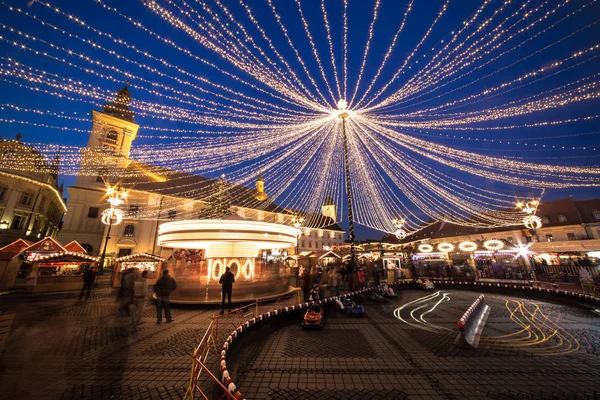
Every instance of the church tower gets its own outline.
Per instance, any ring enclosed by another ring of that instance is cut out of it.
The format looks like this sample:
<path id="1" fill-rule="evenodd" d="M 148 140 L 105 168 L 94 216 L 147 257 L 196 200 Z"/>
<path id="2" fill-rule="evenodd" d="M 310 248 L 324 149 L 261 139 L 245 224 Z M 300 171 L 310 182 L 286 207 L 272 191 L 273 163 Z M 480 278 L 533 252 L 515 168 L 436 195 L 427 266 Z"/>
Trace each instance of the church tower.
<path id="1" fill-rule="evenodd" d="M 337 222 L 337 209 L 336 205 L 335 205 L 332 197 L 328 196 L 325 200 L 324 204 L 322 206 L 322 215 L 328 217 L 332 219 L 334 223 Z"/>
<path id="2" fill-rule="evenodd" d="M 85 187 L 104 186 L 104 181 L 98 177 L 115 174 L 108 169 L 118 169 L 121 165 L 125 168 L 131 149 L 132 143 L 137 134 L 139 127 L 134 121 L 134 113 L 128 108 L 131 101 L 131 95 L 127 85 L 117 91 L 115 100 L 104 104 L 101 111 L 92 110 L 92 128 L 88 142 L 88 150 L 103 150 L 102 159 L 108 161 L 105 166 L 90 157 L 98 157 L 98 155 L 90 152 L 82 157 L 82 165 L 92 164 L 98 170 L 95 176 L 78 175 L 76 186 Z M 111 159 L 110 154 L 116 156 Z"/>

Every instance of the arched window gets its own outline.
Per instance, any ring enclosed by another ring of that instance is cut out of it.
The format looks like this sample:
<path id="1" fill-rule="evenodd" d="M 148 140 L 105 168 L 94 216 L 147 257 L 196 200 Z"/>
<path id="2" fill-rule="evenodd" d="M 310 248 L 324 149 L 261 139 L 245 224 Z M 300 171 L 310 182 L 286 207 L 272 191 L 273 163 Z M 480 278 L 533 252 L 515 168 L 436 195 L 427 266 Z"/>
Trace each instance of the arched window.
<path id="1" fill-rule="evenodd" d="M 565 215 L 561 214 L 558 217 L 558 219 L 560 223 L 564 223 L 568 222 L 567 217 Z"/>
<path id="2" fill-rule="evenodd" d="M 131 224 L 127 225 L 126 225 L 124 229 L 124 236 L 129 237 L 130 237 L 134 236 L 135 230 L 135 226 Z"/>
<path id="3" fill-rule="evenodd" d="M 593 215 L 596 220 L 600 220 L 600 211 L 596 209 L 596 210 L 593 211 Z"/>
<path id="4" fill-rule="evenodd" d="M 168 219 L 174 220 L 175 219 L 177 215 L 177 211 L 175 210 L 169 210 L 168 213 Z"/>
<path id="5" fill-rule="evenodd" d="M 544 225 L 548 225 L 550 222 L 548 218 L 549 217 L 543 216 L 542 219 L 542 224 Z"/>
<path id="6" fill-rule="evenodd" d="M 116 144 L 119 136 L 117 132 L 113 130 L 112 130 L 108 132 L 107 131 L 105 138 L 106 141 L 110 143 Z"/>

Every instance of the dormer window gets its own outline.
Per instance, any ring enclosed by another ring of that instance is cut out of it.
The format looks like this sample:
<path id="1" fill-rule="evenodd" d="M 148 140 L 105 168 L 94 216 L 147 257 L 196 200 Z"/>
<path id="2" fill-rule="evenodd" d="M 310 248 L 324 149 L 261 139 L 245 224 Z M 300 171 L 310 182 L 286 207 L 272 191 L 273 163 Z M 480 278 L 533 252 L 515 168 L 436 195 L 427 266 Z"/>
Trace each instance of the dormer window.
<path id="1" fill-rule="evenodd" d="M 548 218 L 549 217 L 544 216 L 543 215 L 542 220 L 543 225 L 548 225 L 550 222 Z"/>
<path id="2" fill-rule="evenodd" d="M 593 213 L 594 219 L 596 220 L 600 220 L 600 211 L 598 210 L 594 210 Z"/>
<path id="3" fill-rule="evenodd" d="M 568 222 L 567 217 L 565 215 L 561 214 L 558 217 L 559 224 L 560 223 L 564 223 Z"/>

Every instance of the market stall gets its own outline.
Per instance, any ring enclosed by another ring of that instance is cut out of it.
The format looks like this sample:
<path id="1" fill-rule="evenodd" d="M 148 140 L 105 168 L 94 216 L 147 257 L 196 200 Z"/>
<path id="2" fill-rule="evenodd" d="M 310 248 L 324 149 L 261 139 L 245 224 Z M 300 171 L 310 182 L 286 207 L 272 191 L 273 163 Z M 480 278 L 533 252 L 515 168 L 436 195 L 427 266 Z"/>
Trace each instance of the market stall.
<path id="1" fill-rule="evenodd" d="M 82 283 L 82 274 L 89 268 L 97 264 L 98 258 L 81 253 L 73 252 L 62 252 L 44 255 L 29 255 L 23 262 L 21 266 L 21 270 L 27 271 L 26 274 L 38 277 L 34 282 L 31 291 L 36 292 L 41 292 L 71 290 L 81 289 Z"/>
<path id="2" fill-rule="evenodd" d="M 163 264 L 166 260 L 162 257 L 146 253 L 137 253 L 115 259 L 115 267 L 111 279 L 111 287 L 121 287 L 121 279 L 123 272 L 129 269 L 135 269 L 140 273 L 144 271 L 148 271 L 148 284 L 153 285 L 160 276 Z"/>

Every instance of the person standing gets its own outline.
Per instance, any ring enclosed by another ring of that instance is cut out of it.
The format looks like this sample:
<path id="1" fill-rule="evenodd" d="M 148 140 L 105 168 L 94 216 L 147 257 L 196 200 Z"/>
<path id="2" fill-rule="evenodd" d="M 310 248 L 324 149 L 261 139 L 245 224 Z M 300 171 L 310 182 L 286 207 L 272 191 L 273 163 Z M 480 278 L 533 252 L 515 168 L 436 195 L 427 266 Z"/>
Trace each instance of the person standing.
<path id="1" fill-rule="evenodd" d="M 222 301 L 221 310 L 220 314 L 224 314 L 224 309 L 225 299 L 227 295 L 228 300 L 229 312 L 231 312 L 231 304 L 232 286 L 235 281 L 234 275 L 230 272 L 230 268 L 226 267 L 224 272 L 220 278 L 219 282 L 222 286 Z"/>
<path id="2" fill-rule="evenodd" d="M 157 324 L 161 324 L 162 320 L 162 314 L 163 308 L 165 315 L 167 323 L 171 323 L 173 320 L 171 316 L 170 303 L 170 295 L 177 287 L 175 279 L 170 276 L 168 270 L 163 270 L 163 274 L 161 278 L 157 281 L 153 288 L 154 293 L 156 293 L 157 299 Z"/>
<path id="3" fill-rule="evenodd" d="M 86 300 L 90 298 L 91 292 L 92 289 L 96 278 L 96 274 L 95 269 L 92 265 L 92 267 L 85 271 L 83 275 L 83 286 L 80 293 L 79 300 L 81 300 L 87 288 L 86 298 L 85 296 Z"/>
<path id="4" fill-rule="evenodd" d="M 148 271 L 143 271 L 141 275 L 134 283 L 134 293 L 133 302 L 130 308 L 130 314 L 132 326 L 136 326 L 141 324 L 141 320 L 145 304 L 145 302 L 148 292 L 148 284 L 147 279 Z"/>
<path id="5" fill-rule="evenodd" d="M 39 264 L 35 263 L 33 264 L 32 264 L 26 276 L 24 284 L 24 292 L 29 294 L 33 292 L 37 282 L 39 268 Z M 38 266 L 36 269 L 36 265 Z"/>
<path id="6" fill-rule="evenodd" d="M 307 269 L 303 267 L 301 267 L 300 277 L 301 281 L 301 286 L 304 296 L 304 302 L 308 302 L 309 300 L 310 290 L 311 286 L 310 277 L 309 273 Z"/>

